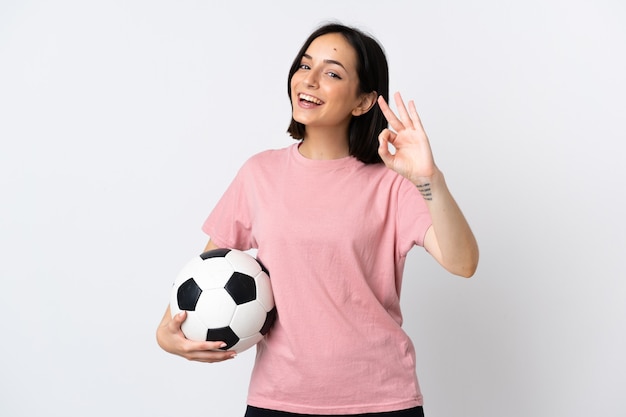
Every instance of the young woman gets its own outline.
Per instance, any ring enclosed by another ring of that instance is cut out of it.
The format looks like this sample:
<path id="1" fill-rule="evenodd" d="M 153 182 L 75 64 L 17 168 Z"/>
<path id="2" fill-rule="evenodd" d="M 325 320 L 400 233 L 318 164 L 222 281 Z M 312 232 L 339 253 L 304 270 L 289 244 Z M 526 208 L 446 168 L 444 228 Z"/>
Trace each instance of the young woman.
<path id="1" fill-rule="evenodd" d="M 268 336 L 257 345 L 256 359 L 250 382 L 246 416 L 339 415 L 423 416 L 422 399 L 415 370 L 415 351 L 403 328 L 399 300 L 405 257 L 413 245 L 423 246 L 448 272 L 465 277 L 473 276 L 478 260 L 478 248 L 473 233 L 447 187 L 443 175 L 434 162 L 428 140 L 412 100 L 407 107 L 399 93 L 394 96 L 398 116 L 388 107 L 388 72 L 385 54 L 376 40 L 356 29 L 330 23 L 313 32 L 298 53 L 289 73 L 288 90 L 293 112 L 288 132 L 299 141 L 283 149 L 265 151 L 247 160 L 202 227 L 210 238 L 205 250 L 221 247 L 258 250 L 257 256 L 270 271 L 278 317 Z M 172 318 L 168 307 L 156 334 L 162 349 L 194 361 L 215 362 L 234 358 L 234 352 L 220 350 L 221 342 L 196 342 L 185 339 L 180 329 L 185 317 L 184 312 Z"/>

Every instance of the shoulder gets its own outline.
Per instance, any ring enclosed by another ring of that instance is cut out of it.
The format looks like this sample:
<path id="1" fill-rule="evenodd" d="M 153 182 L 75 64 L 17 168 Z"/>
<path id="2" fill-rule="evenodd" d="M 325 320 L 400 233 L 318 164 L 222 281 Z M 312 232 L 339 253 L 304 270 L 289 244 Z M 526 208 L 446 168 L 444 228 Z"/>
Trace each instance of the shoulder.
<path id="1" fill-rule="evenodd" d="M 283 159 L 285 159 L 291 151 L 292 145 L 287 147 L 278 149 L 270 149 L 262 151 L 252 155 L 246 160 L 242 166 L 242 168 L 255 168 L 261 166 L 265 166 L 269 164 L 276 163 Z"/>
<path id="2" fill-rule="evenodd" d="M 386 166 L 382 163 L 378 164 L 363 164 L 359 170 L 358 180 L 359 186 L 363 189 L 367 188 L 375 191 L 374 195 L 378 199 L 392 201 L 416 201 L 416 204 L 422 204 L 423 198 L 413 183 L 409 180 Z"/>
<path id="3" fill-rule="evenodd" d="M 285 161 L 287 161 L 292 147 L 288 145 L 288 147 L 277 149 L 270 149 L 262 151 L 251 156 L 245 161 L 239 170 L 238 177 L 244 177 L 248 179 L 258 179 L 261 177 L 271 176 L 278 171 L 279 171 L 281 166 L 285 166 Z"/>
<path id="4" fill-rule="evenodd" d="M 384 163 L 366 164 L 361 163 L 361 169 L 359 170 L 360 174 L 372 181 L 372 180 L 377 181 L 397 187 L 406 188 L 414 188 L 411 182 L 406 178 L 389 168 Z"/>
<path id="5" fill-rule="evenodd" d="M 288 156 L 292 149 L 293 145 L 287 147 L 278 149 L 271 149 L 265 150 L 255 154 L 248 158 L 244 164 L 244 166 L 252 166 L 252 167 L 261 165 L 261 166 L 269 164 L 278 162 Z"/>

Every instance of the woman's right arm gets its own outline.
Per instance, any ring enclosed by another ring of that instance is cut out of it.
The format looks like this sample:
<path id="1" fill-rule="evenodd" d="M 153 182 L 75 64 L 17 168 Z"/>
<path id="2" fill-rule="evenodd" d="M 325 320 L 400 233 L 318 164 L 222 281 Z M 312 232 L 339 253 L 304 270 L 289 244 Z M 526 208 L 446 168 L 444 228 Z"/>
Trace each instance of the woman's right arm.
<path id="1" fill-rule="evenodd" d="M 192 341 L 186 338 L 181 330 L 181 326 L 187 316 L 184 310 L 172 318 L 169 304 L 156 331 L 157 342 L 162 349 L 168 352 L 185 358 L 189 360 L 212 363 L 231 359 L 236 356 L 236 352 L 220 350 L 220 347 L 224 346 L 224 342 Z M 215 244 L 209 241 L 204 251 L 217 248 Z"/>

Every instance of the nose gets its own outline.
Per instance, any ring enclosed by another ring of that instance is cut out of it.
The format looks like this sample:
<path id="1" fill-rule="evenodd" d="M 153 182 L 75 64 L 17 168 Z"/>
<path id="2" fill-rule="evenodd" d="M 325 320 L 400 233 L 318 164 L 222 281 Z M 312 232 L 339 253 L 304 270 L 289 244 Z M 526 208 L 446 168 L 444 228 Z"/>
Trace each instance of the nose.
<path id="1" fill-rule="evenodd" d="M 308 70 L 303 80 L 303 81 L 307 87 L 314 88 L 318 86 L 318 78 L 319 76 L 316 71 L 312 70 Z"/>

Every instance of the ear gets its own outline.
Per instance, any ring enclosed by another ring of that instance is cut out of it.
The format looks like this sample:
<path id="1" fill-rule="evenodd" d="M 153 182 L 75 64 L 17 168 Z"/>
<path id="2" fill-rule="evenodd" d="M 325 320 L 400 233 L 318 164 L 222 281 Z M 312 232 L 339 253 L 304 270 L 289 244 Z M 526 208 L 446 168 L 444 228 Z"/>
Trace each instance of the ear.
<path id="1" fill-rule="evenodd" d="M 373 107 L 376 102 L 378 95 L 376 91 L 373 91 L 369 93 L 365 93 L 361 95 L 359 104 L 353 109 L 352 114 L 354 116 L 358 116 L 362 115 L 366 113 Z"/>

